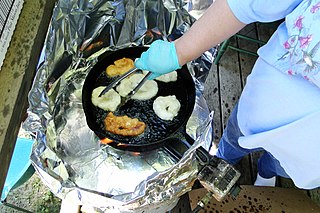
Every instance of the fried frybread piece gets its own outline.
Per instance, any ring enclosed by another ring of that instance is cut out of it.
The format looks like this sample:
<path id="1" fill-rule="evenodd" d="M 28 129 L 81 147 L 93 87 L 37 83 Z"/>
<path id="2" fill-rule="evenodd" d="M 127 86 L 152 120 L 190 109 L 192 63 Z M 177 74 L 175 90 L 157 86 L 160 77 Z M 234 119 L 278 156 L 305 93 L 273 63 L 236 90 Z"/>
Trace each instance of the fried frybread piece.
<path id="1" fill-rule="evenodd" d="M 116 87 L 116 90 L 122 97 L 126 97 L 138 84 L 143 78 L 146 75 L 140 74 L 132 74 L 132 75 L 122 80 L 120 84 Z M 147 80 L 142 86 L 132 97 L 132 99 L 139 100 L 146 100 L 150 99 L 156 95 L 158 91 L 158 86 L 156 81 L 152 80 Z"/>
<path id="2" fill-rule="evenodd" d="M 153 103 L 153 109 L 156 115 L 162 119 L 165 120 L 173 120 L 173 118 L 177 116 L 180 109 L 181 105 L 178 99 L 177 99 L 175 95 L 171 95 L 167 96 L 161 96 L 157 97 Z"/>
<path id="3" fill-rule="evenodd" d="M 100 86 L 100 87 L 95 88 L 92 93 L 91 99 L 93 104 L 94 105 L 106 111 L 115 111 L 120 104 L 121 102 L 121 98 L 119 94 L 113 89 L 111 89 L 106 93 L 100 97 L 99 96 L 105 87 L 104 86 Z"/>
<path id="4" fill-rule="evenodd" d="M 145 131 L 146 125 L 144 122 L 140 121 L 136 118 L 131 118 L 127 116 L 116 116 L 111 112 L 109 112 L 104 121 L 105 126 L 106 130 L 112 133 L 124 136 L 135 136 L 139 135 Z"/>
<path id="5" fill-rule="evenodd" d="M 134 68 L 134 63 L 132 59 L 127 58 L 124 58 L 114 61 L 114 64 L 110 65 L 106 68 L 106 72 L 109 77 L 113 77 L 119 75 L 121 75 L 125 73 L 131 69 Z"/>

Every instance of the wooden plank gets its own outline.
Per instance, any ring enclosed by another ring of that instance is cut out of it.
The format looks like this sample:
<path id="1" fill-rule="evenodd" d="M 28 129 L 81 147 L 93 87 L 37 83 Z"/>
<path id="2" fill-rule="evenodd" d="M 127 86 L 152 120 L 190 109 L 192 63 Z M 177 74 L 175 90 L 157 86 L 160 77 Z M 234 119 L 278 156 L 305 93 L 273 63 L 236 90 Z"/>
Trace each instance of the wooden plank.
<path id="1" fill-rule="evenodd" d="M 215 99 L 211 106 L 219 110 L 215 110 L 215 143 L 217 143 L 225 127 L 228 118 L 234 106 L 237 102 L 241 93 L 247 77 L 250 74 L 257 57 L 244 53 L 240 53 L 234 50 L 227 49 L 220 61 L 219 65 L 214 67 L 211 71 L 215 71 L 213 75 L 217 72 L 217 76 L 212 76 L 218 84 L 218 91 L 215 86 L 212 88 L 220 94 L 220 101 L 213 95 L 207 95 L 208 99 Z M 257 173 L 257 159 L 261 156 L 261 152 L 257 152 L 243 158 L 237 167 L 241 171 L 242 175 L 240 181 L 241 184 L 253 184 Z M 241 39 L 230 38 L 230 45 L 247 50 L 255 53 L 259 47 L 257 43 Z M 258 35 L 255 22 L 247 26 L 238 33 L 249 37 L 257 39 Z M 269 33 L 264 37 L 270 37 Z M 218 108 L 218 104 L 220 104 L 220 108 Z M 218 116 L 220 116 L 220 121 L 219 121 Z M 217 123 L 221 122 L 221 124 Z"/>
<path id="2" fill-rule="evenodd" d="M 246 82 L 246 79 L 251 72 L 254 64 L 257 58 L 258 57 L 245 53 L 239 53 L 239 69 L 240 71 L 242 90 Z M 259 153 L 255 152 L 256 153 L 251 153 L 242 163 L 244 168 L 246 166 L 249 168 L 245 168 L 246 178 L 246 184 L 253 184 L 257 174 L 257 161 L 260 156 L 260 151 Z M 239 48 L 247 50 L 251 52 L 256 52 L 259 46 L 256 42 L 248 41 L 243 39 L 239 39 L 237 40 L 238 46 Z M 239 34 L 247 36 L 251 38 L 257 39 L 257 35 L 256 28 L 254 23 L 253 23 L 249 25 L 248 25 L 243 29 L 239 32 Z"/>
<path id="3" fill-rule="evenodd" d="M 213 120 L 214 124 L 214 137 L 213 141 L 216 146 L 218 144 L 221 137 L 222 132 L 221 121 L 221 115 L 220 100 L 219 79 L 219 70 L 217 65 L 212 65 L 211 69 L 207 77 L 204 87 L 204 98 L 206 99 L 208 106 L 211 111 L 214 111 L 214 116 Z"/>
<path id="4" fill-rule="evenodd" d="M 270 38 L 276 27 L 270 29 L 270 26 L 276 26 L 274 25 L 257 23 L 253 23 L 248 25 L 242 30 L 239 33 L 242 35 L 265 42 Z M 244 53 L 239 53 L 240 69 L 242 80 L 242 84 L 245 85 L 247 77 L 251 72 L 255 62 L 259 57 Z M 263 152 L 254 152 L 249 155 L 251 169 L 251 173 L 252 181 L 256 180 L 257 171 L 258 173 L 257 163 Z M 262 45 L 258 43 L 242 39 L 238 39 L 238 43 L 240 48 L 256 53 L 257 51 Z M 257 27 L 260 26 L 260 28 Z"/>
<path id="5" fill-rule="evenodd" d="M 1 115 L 0 126 L 0 160 L 1 164 L 0 171 L 0 194 L 1 194 L 14 148 L 21 121 L 26 112 L 27 100 L 27 95 L 32 83 L 39 57 L 47 31 L 53 7 L 54 7 L 55 1 L 51 0 L 48 1 L 44 0 L 35 1 L 29 0 L 25 0 L 20 16 L 4 61 L 4 63 L 0 71 L 0 111 Z"/>
<path id="6" fill-rule="evenodd" d="M 313 201 L 319 206 L 320 206 L 320 187 L 312 190 L 310 190 L 308 192 L 308 194 Z"/>
<path id="7" fill-rule="evenodd" d="M 219 74 L 218 79 L 221 86 L 219 88 L 221 98 L 220 101 L 220 107 L 221 125 L 216 125 L 223 129 L 219 130 L 215 130 L 216 133 L 221 133 L 215 135 L 219 135 L 222 133 L 228 118 L 232 109 L 238 100 L 246 81 L 247 76 L 251 73 L 252 68 L 257 58 L 257 57 L 244 53 L 240 53 L 233 50 L 228 49 L 224 54 L 220 61 L 220 63 L 216 69 Z M 242 175 L 240 181 L 241 184 L 253 184 L 257 173 L 257 159 L 261 156 L 261 152 L 257 152 L 243 158 L 237 167 L 241 171 Z M 253 52 L 256 52 L 259 47 L 257 43 L 241 39 L 232 38 L 230 41 L 230 45 Z M 249 37 L 257 39 L 258 37 L 257 31 L 255 22 L 247 26 L 238 33 Z M 217 106 L 217 100 L 215 104 Z"/>
<path id="8" fill-rule="evenodd" d="M 251 72 L 254 64 L 257 59 L 257 57 L 244 53 L 239 53 L 240 70 L 242 81 L 242 85 L 244 86 L 246 82 L 246 79 Z M 238 41 L 239 47 L 248 50 L 252 52 L 257 52 L 259 46 L 257 43 L 248 41 L 243 39 L 238 39 Z M 245 35 L 251 38 L 258 39 L 257 36 L 257 30 L 255 24 L 256 23 L 252 23 L 239 32 L 240 34 Z"/>
<path id="9" fill-rule="evenodd" d="M 219 70 L 220 94 L 221 94 L 220 98 L 221 116 L 221 127 L 224 129 L 226 126 L 229 117 L 234 107 L 238 101 L 242 90 L 242 86 L 240 72 L 239 67 L 239 52 L 229 49 L 227 49 L 223 56 L 220 60 L 220 62 L 218 66 Z M 250 165 L 249 156 L 245 156 L 239 163 L 236 167 L 242 174 L 239 180 L 240 184 L 252 184 L 252 179 L 250 173 Z M 231 37 L 230 41 L 230 45 L 237 45 L 235 39 Z"/>
<path id="10" fill-rule="evenodd" d="M 214 143 L 218 144 L 224 129 L 227 121 L 232 110 L 239 98 L 240 94 L 242 90 L 242 86 L 240 73 L 239 66 L 239 56 L 237 52 L 231 49 L 227 49 L 220 61 L 218 65 L 213 65 L 207 78 L 205 85 L 204 96 L 207 101 L 209 108 L 214 111 Z M 252 179 L 250 171 L 250 164 L 249 157 L 245 157 L 237 166 L 237 170 L 238 168 L 242 174 L 240 181 L 241 184 L 252 184 Z M 236 45 L 236 41 L 233 38 L 229 40 L 231 45 Z"/>
<path id="11" fill-rule="evenodd" d="M 251 38 L 266 42 L 268 40 L 275 29 L 270 29 L 270 25 L 264 24 L 261 27 L 261 32 L 259 33 L 257 25 L 262 25 L 258 23 L 253 23 L 248 25 L 238 33 L 244 35 Z M 239 62 L 242 87 L 243 88 L 246 82 L 246 79 L 251 72 L 255 62 L 257 60 L 257 56 L 255 56 L 245 53 L 239 52 Z M 252 185 L 256 177 L 258 171 L 257 164 L 258 160 L 264 152 L 252 152 L 248 157 L 249 162 L 250 166 L 250 175 L 247 173 L 248 179 L 251 174 L 251 183 Z M 255 42 L 242 39 L 238 39 L 237 42 L 239 48 L 247 50 L 256 53 L 260 46 L 262 45 Z"/>
<path id="12" fill-rule="evenodd" d="M 258 37 L 259 40 L 267 42 L 270 38 L 273 33 L 274 33 L 278 26 L 281 22 L 282 21 L 275 21 L 277 22 L 267 23 L 257 23 L 256 25 L 257 29 Z"/>
<path id="13" fill-rule="evenodd" d="M 288 212 L 292 213 L 311 212 L 320 212 L 320 207 L 313 203 L 306 194 L 302 190 L 294 189 L 289 189 L 277 187 L 259 187 L 243 185 L 241 187 L 242 189 L 237 197 L 233 200 L 229 195 L 223 201 L 219 202 L 213 198 L 209 200 L 207 205 L 204 206 L 204 209 L 200 210 L 199 213 L 214 212 L 260 212 Z M 196 206 L 199 200 L 204 197 L 207 192 L 205 189 L 197 189 L 189 192 L 189 194 L 191 209 L 195 209 Z"/>
<path id="14" fill-rule="evenodd" d="M 226 126 L 226 124 L 229 117 L 233 108 L 237 102 L 240 96 L 242 90 L 240 81 L 238 56 L 237 52 L 232 50 L 228 49 L 223 56 L 220 61 L 219 68 L 220 90 L 221 95 L 220 100 L 222 116 L 222 124 L 223 130 Z M 231 43 L 234 44 L 234 39 L 231 39 Z"/>
<path id="15" fill-rule="evenodd" d="M 261 41 L 267 42 L 270 38 L 276 29 L 276 24 L 266 23 L 255 23 L 256 33 L 257 39 Z M 264 152 L 257 152 L 259 153 L 254 153 L 252 156 L 252 160 L 258 162 L 256 161 L 260 158 L 263 153 Z M 253 166 L 253 167 L 255 171 L 256 169 L 256 174 L 258 169 L 257 166 L 257 165 Z M 259 48 L 262 45 L 258 45 Z M 275 184 L 280 184 L 278 183 L 277 183 Z"/>

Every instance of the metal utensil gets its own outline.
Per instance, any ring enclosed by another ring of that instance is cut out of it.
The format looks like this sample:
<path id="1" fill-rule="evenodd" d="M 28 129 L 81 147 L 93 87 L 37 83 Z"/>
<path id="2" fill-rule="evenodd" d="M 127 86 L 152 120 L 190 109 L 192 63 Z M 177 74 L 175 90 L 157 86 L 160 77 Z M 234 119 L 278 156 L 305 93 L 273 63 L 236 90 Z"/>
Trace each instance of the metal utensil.
<path id="1" fill-rule="evenodd" d="M 99 97 L 100 97 L 106 93 L 111 89 L 117 86 L 121 81 L 129 76 L 133 73 L 138 71 L 141 69 L 136 68 L 132 68 L 127 72 L 117 78 L 102 91 L 99 95 Z M 122 100 L 122 104 L 123 104 L 129 100 L 142 86 L 148 79 L 148 78 L 151 74 L 151 72 L 148 72 L 144 77 L 132 91 L 125 97 L 124 96 L 124 100 Z"/>

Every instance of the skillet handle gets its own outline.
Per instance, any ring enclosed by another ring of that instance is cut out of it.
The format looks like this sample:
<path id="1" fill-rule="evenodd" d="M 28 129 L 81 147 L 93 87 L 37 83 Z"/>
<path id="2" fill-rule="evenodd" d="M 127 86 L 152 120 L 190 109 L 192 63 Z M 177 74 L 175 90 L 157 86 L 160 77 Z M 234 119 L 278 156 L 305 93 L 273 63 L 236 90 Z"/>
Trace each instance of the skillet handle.
<path id="1" fill-rule="evenodd" d="M 189 136 L 186 132 L 185 128 L 181 128 L 181 130 L 176 133 L 173 138 L 169 138 L 167 142 L 166 143 L 165 148 L 170 152 L 168 153 L 175 157 L 175 159 L 180 160 L 185 152 L 186 151 L 194 144 L 194 139 Z M 210 162 L 211 158 L 215 157 L 211 155 L 210 155 L 208 151 L 206 150 L 201 146 L 196 150 L 196 158 L 198 162 L 201 167 L 202 168 Z"/>

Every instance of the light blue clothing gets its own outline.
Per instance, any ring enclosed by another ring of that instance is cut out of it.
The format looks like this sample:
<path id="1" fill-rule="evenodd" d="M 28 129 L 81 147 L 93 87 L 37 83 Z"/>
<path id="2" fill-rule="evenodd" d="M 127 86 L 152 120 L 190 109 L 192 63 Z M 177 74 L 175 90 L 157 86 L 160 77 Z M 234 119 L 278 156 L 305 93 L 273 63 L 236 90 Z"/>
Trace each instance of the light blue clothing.
<path id="1" fill-rule="evenodd" d="M 237 18 L 242 22 L 247 24 L 258 21 L 261 22 L 271 22 L 285 18 L 285 22 L 280 25 L 265 47 L 260 48 L 258 52 L 259 56 L 271 65 L 276 67 L 280 71 L 292 75 L 297 75 L 306 79 L 320 87 L 320 34 L 319 30 L 320 18 L 320 0 L 284 0 L 280 1 L 270 0 L 250 0 L 244 1 L 232 0 L 228 0 L 229 6 Z"/>
<path id="2" fill-rule="evenodd" d="M 227 0 L 228 4 L 232 11 L 239 21 L 243 22 L 243 23 L 247 24 L 259 21 L 260 22 L 272 22 L 276 20 L 279 20 L 283 18 L 287 15 L 294 10 L 294 8 L 302 2 L 302 0 L 283 0 L 279 1 L 275 0 Z"/>
<path id="3" fill-rule="evenodd" d="M 228 120 L 228 122 L 223 135 L 220 141 L 219 146 L 218 152 L 216 154 L 217 157 L 221 158 L 234 165 L 240 161 L 243 157 L 253 152 L 264 151 L 263 155 L 260 158 L 258 162 L 258 172 L 262 177 L 266 178 L 270 178 L 276 176 L 281 176 L 286 178 L 290 178 L 289 177 L 281 166 L 278 160 L 268 152 L 261 148 L 247 149 L 239 146 L 238 139 L 243 136 L 239 128 L 237 118 L 238 105 L 236 105 L 231 114 Z"/>
<path id="4" fill-rule="evenodd" d="M 320 31 L 314 26 L 320 26 L 320 1 L 284 0 L 280 1 L 274 0 L 248 0 L 244 1 L 228 0 L 231 9 L 237 18 L 244 23 L 249 23 L 257 21 L 264 22 L 269 22 L 285 18 L 285 22 L 279 26 L 277 30 L 266 45 L 258 50 L 259 58 L 247 80 L 245 87 L 239 101 L 237 117 L 240 130 L 243 134 L 238 141 L 240 146 L 247 149 L 253 149 L 262 148 L 268 152 L 280 162 L 281 166 L 299 188 L 311 189 L 320 186 L 320 159 L 318 155 L 320 148 L 320 88 L 317 86 L 320 78 L 317 77 L 319 68 L 316 61 L 320 61 L 320 51 L 317 51 L 320 46 Z"/>

